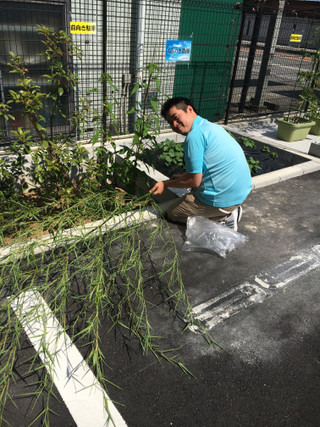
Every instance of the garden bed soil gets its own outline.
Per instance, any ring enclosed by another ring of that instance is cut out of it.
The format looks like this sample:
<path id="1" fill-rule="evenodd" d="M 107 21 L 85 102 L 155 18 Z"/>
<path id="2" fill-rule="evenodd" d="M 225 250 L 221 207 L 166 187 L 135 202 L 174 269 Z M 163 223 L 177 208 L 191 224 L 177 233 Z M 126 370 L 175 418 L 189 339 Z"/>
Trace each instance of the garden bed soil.
<path id="1" fill-rule="evenodd" d="M 258 169 L 254 172 L 252 172 L 252 176 L 260 175 L 271 172 L 288 167 L 292 165 L 292 163 L 283 159 L 279 156 L 275 159 L 271 157 L 270 153 L 263 151 L 263 149 L 247 147 L 241 145 L 247 159 L 248 161 L 252 157 L 255 161 L 259 161 L 258 166 L 262 169 Z M 154 168 L 166 176 L 169 177 L 175 174 L 180 174 L 185 172 L 184 168 L 178 165 L 170 164 L 172 165 L 166 165 L 164 161 L 160 157 L 162 150 L 157 148 L 153 150 L 146 150 L 147 152 L 145 159 L 145 163 L 151 164 L 153 163 Z"/>
<path id="2" fill-rule="evenodd" d="M 258 169 L 252 173 L 252 176 L 262 175 L 263 174 L 268 173 L 291 166 L 290 162 L 283 159 L 278 156 L 277 158 L 273 158 L 269 153 L 262 150 L 256 147 L 257 148 L 244 147 L 242 146 L 244 152 L 247 160 L 251 157 L 256 161 L 260 161 L 259 162 L 258 166 L 262 169 Z"/>

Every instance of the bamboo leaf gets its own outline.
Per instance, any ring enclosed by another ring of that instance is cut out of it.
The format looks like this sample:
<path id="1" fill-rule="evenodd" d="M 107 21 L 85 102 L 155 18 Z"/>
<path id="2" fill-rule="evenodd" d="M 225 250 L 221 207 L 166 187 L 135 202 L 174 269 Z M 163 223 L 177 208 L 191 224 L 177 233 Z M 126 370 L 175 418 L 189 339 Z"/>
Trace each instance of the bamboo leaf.
<path id="1" fill-rule="evenodd" d="M 153 100 L 150 100 L 150 103 L 155 113 L 159 112 L 158 111 L 158 102 Z"/>

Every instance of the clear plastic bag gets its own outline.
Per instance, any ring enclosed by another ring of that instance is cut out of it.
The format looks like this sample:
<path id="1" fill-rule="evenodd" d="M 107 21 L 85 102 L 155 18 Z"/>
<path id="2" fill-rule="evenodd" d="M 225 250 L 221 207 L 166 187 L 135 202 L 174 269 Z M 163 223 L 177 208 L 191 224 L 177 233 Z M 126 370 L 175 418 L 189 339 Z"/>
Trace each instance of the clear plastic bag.
<path id="1" fill-rule="evenodd" d="M 226 254 L 243 244 L 249 239 L 240 233 L 233 230 L 224 225 L 200 216 L 195 216 L 193 217 L 188 217 L 186 233 L 186 240 L 182 249 L 185 251 L 191 251 L 214 252 L 226 259 Z"/>

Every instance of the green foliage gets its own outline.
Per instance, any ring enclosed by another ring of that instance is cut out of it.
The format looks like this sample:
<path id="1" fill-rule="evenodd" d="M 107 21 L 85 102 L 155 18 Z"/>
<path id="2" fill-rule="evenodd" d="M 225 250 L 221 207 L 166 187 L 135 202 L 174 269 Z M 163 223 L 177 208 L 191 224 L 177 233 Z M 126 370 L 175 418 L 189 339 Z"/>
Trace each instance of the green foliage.
<path id="1" fill-rule="evenodd" d="M 250 156 L 248 160 L 247 158 L 247 161 L 251 174 L 253 174 L 257 172 L 257 171 L 262 169 L 261 168 L 259 165 L 259 160 L 254 160 L 252 156 Z"/>
<path id="2" fill-rule="evenodd" d="M 248 165 L 251 173 L 252 175 L 257 173 L 258 171 L 259 170 L 263 169 L 259 166 L 260 162 L 259 160 L 255 160 L 251 155 L 247 160 Z M 250 138 L 244 137 L 238 137 L 237 139 L 238 143 L 239 143 L 245 147 L 251 149 L 256 149 L 256 143 L 252 140 Z M 270 147 L 266 145 L 265 145 L 262 150 L 264 152 L 269 154 L 270 158 L 274 160 L 278 158 L 278 154 L 275 152 L 271 151 Z"/>
<path id="3" fill-rule="evenodd" d="M 311 59 L 312 65 L 311 70 L 299 72 L 299 81 L 303 87 L 302 92 L 300 95 L 301 100 L 300 103 L 300 109 L 305 108 L 307 111 L 307 116 L 311 119 L 320 119 L 320 100 L 319 96 L 320 84 L 320 44 L 316 51 L 311 53 L 312 52 L 303 51 L 303 57 L 307 57 Z M 320 26 L 316 31 L 319 44 L 320 42 Z"/>
<path id="4" fill-rule="evenodd" d="M 115 190 L 105 192 L 84 194 L 81 200 L 62 212 L 55 209 L 55 205 L 38 206 L 36 202 L 26 211 L 24 204 L 17 201 L 13 206 L 15 213 L 1 230 L 3 240 L 8 232 L 7 227 L 16 227 L 17 233 L 9 254 L 0 254 L 0 291 L 3 299 L 0 308 L 0 363 L 1 367 L 0 384 L 1 403 L 0 408 L 0 418 L 5 419 L 6 402 L 15 399 L 10 386 L 14 381 L 23 381 L 28 393 L 28 380 L 32 374 L 39 373 L 39 380 L 31 388 L 29 395 L 31 402 L 29 414 L 34 418 L 38 415 L 32 407 L 40 396 L 46 395 L 40 418 L 45 426 L 55 398 L 53 379 L 43 371 L 52 372 L 52 364 L 60 354 L 59 349 L 48 357 L 45 363 L 41 364 L 37 353 L 23 352 L 21 345 L 25 336 L 18 314 L 23 306 L 23 297 L 28 294 L 39 294 L 45 300 L 65 331 L 85 356 L 86 361 L 96 376 L 99 383 L 106 389 L 110 387 L 108 361 L 104 350 L 105 342 L 100 338 L 109 334 L 108 340 L 117 337 L 116 345 L 137 351 L 140 346 L 144 353 L 151 352 L 159 361 L 164 360 L 182 369 L 186 374 L 191 375 L 174 350 L 166 347 L 166 340 L 157 334 L 157 324 L 151 320 L 150 311 L 156 312 L 161 303 L 161 317 L 166 307 L 168 316 L 181 324 L 181 330 L 190 325 L 196 325 L 209 343 L 214 344 L 213 340 L 193 318 L 192 311 L 182 282 L 177 251 L 167 223 L 161 220 L 149 222 L 142 220 L 144 209 L 150 203 L 149 196 L 139 199 Z M 26 244 L 30 228 L 40 234 L 50 225 L 54 247 L 38 238 Z M 39 310 L 29 307 L 23 318 L 34 319 Z M 95 220 L 100 218 L 104 219 L 83 227 L 85 217 Z M 66 226 L 79 228 L 67 235 L 64 231 Z M 46 330 L 37 337 L 46 343 Z M 18 355 L 20 363 L 17 368 L 14 363 Z M 12 308 L 15 302 L 19 305 L 14 313 Z M 48 319 L 43 318 L 44 325 Z"/>
<path id="5" fill-rule="evenodd" d="M 136 102 L 135 106 L 130 109 L 127 114 L 134 114 L 136 121 L 133 139 L 133 143 L 131 147 L 122 147 L 119 153 L 125 168 L 121 172 L 121 176 L 117 171 L 117 175 L 125 185 L 129 192 L 135 192 L 134 183 L 141 179 L 145 180 L 145 178 L 137 166 L 139 162 L 144 162 L 145 157 L 144 155 L 146 147 L 153 147 L 157 144 L 156 139 L 160 132 L 159 98 L 150 93 L 152 88 L 156 88 L 158 95 L 161 94 L 161 81 L 159 76 L 163 71 L 154 63 L 150 63 L 144 68 L 136 71 L 145 74 L 145 79 L 139 80 L 135 83 L 130 95 L 133 95 L 139 90 L 143 93 L 143 98 L 141 102 Z"/>
<path id="6" fill-rule="evenodd" d="M 176 142 L 167 138 L 166 139 L 166 140 L 162 142 L 157 144 L 157 148 L 159 148 L 162 152 L 162 154 L 160 154 L 160 159 L 164 161 L 166 165 L 167 166 L 174 165 L 183 166 L 184 164 L 184 153 L 183 149 L 182 144 Z"/>
<path id="7" fill-rule="evenodd" d="M 24 367 L 17 372 L 15 365 L 16 357 L 23 358 L 21 343 L 25 336 L 18 313 L 12 309 L 16 303 L 21 310 L 25 294 L 38 294 L 47 302 L 51 310 L 73 342 L 83 349 L 88 364 L 104 388 L 109 386 L 106 358 L 101 341 L 101 332 L 119 331 L 125 346 L 140 346 L 145 354 L 148 350 L 159 360 L 163 359 L 175 365 L 188 375 L 192 375 L 171 349 L 162 349 L 152 329 L 149 312 L 160 304 L 167 304 L 168 313 L 181 320 L 183 329 L 195 323 L 210 345 L 215 344 L 200 324 L 193 319 L 192 310 L 183 286 L 176 247 L 166 222 L 154 219 L 151 223 L 143 222 L 146 206 L 151 211 L 152 196 L 137 197 L 135 183 L 141 176 L 136 166 L 142 157 L 146 144 L 153 146 L 160 130 L 157 98 L 150 96 L 150 88 L 155 87 L 160 94 L 160 69 L 154 63 L 141 70 L 147 77 L 133 86 L 132 94 L 141 89 L 145 98 L 127 113 L 136 115 L 136 122 L 132 146 L 118 146 L 105 123 L 106 116 L 112 121 L 117 133 L 117 121 L 114 113 L 115 95 L 110 98 L 104 97 L 102 111 L 92 111 L 90 97 L 99 90 L 94 88 L 84 97 L 80 97 L 78 106 L 72 115 L 65 117 L 63 97 L 76 87 L 78 78 L 68 66 L 72 57 L 81 58 L 81 52 L 67 34 L 40 27 L 44 48 L 43 54 L 48 64 L 48 72 L 44 77 L 51 87 L 45 94 L 29 76 L 22 58 L 12 53 L 10 65 L 13 73 L 18 75 L 18 90 L 12 90 L 10 102 L 0 105 L 0 116 L 7 122 L 15 119 L 10 113 L 12 104 L 17 104 L 32 125 L 32 129 L 17 128 L 11 132 L 12 140 L 9 156 L 0 158 L 0 245 L 7 248 L 0 255 L 0 291 L 2 298 L 0 309 L 0 419 L 5 419 L 6 401 L 16 402 L 9 386 L 16 380 L 28 378 L 35 373 L 39 373 L 39 379 L 32 387 L 29 397 L 34 399 L 35 408 L 45 392 L 44 405 L 39 413 L 34 413 L 34 421 L 48 426 L 54 389 L 51 374 L 56 354 L 52 354 L 41 366 L 37 352 L 30 358 L 30 351 L 20 366 Z M 76 137 L 83 135 L 88 125 L 95 127 L 91 141 L 94 154 L 92 158 Z M 68 134 L 56 134 L 53 130 L 58 117 L 64 117 L 71 130 Z M 110 86 L 114 95 L 118 91 L 109 74 L 103 73 L 99 81 L 103 87 Z M 30 180 L 31 192 L 16 192 L 16 184 L 18 180 L 22 191 L 27 187 L 26 176 Z M 34 318 L 38 308 L 31 308 L 24 318 Z M 72 167 L 82 171 L 75 179 L 72 174 Z M 51 244 L 39 237 L 48 234 L 52 239 Z M 40 338 L 45 352 L 46 330 Z M 47 121 L 43 114 L 44 108 L 49 113 Z M 115 188 L 117 184 L 131 193 Z M 98 221 L 88 226 L 83 226 L 89 221 Z"/>
<path id="8" fill-rule="evenodd" d="M 301 86 L 301 92 L 299 95 L 300 99 L 297 105 L 297 112 L 293 114 L 288 113 L 287 120 L 297 124 L 303 118 L 311 120 L 318 119 L 320 118 L 320 27 L 315 29 L 316 43 L 315 50 L 302 50 L 302 58 L 309 58 L 311 61 L 311 70 L 299 71 L 298 76 L 298 81 Z"/>
<path id="9" fill-rule="evenodd" d="M 141 70 L 147 77 L 133 86 L 132 95 L 138 90 L 143 91 L 144 100 L 130 109 L 129 114 L 135 114 L 136 120 L 132 146 L 120 146 L 115 143 L 113 136 L 105 122 L 107 117 L 112 121 L 115 133 L 119 133 L 114 108 L 117 102 L 116 97 L 118 90 L 109 74 L 103 72 L 99 81 L 103 87 L 109 86 L 112 90 L 111 100 L 106 96 L 103 100 L 102 111 L 92 111 L 90 96 L 100 91 L 95 88 L 89 90 L 86 97 L 79 97 L 79 104 L 73 113 L 66 117 L 64 110 L 64 98 L 71 90 L 75 90 L 78 78 L 69 65 L 73 56 L 81 60 L 82 52 L 73 42 L 72 38 L 62 31 L 57 32 L 40 25 L 39 32 L 43 39 L 44 49 L 42 53 L 48 63 L 48 73 L 42 77 L 49 83 L 49 89 L 45 94 L 41 89 L 28 75 L 28 71 L 21 57 L 11 52 L 11 72 L 18 75 L 18 90 L 10 90 L 11 99 L 5 104 L 0 104 L 0 114 L 6 121 L 15 120 L 10 113 L 10 103 L 18 104 L 22 110 L 22 115 L 28 118 L 32 126 L 32 130 L 19 127 L 11 132 L 13 141 L 9 148 L 10 158 L 0 164 L 0 195 L 1 201 L 16 190 L 12 184 L 21 178 L 21 188 L 25 188 L 26 184 L 23 178 L 27 175 L 31 186 L 43 200 L 55 199 L 62 210 L 71 205 L 77 197 L 81 196 L 83 190 L 102 191 L 119 185 L 134 195 L 137 191 L 136 182 L 145 181 L 146 177 L 137 166 L 138 162 L 142 161 L 145 144 L 153 145 L 160 130 L 158 107 L 159 100 L 155 97 L 149 98 L 150 89 L 155 86 L 159 94 L 161 83 L 159 76 L 162 70 L 155 64 L 151 63 Z M 93 126 L 94 132 L 91 140 L 94 155 L 89 158 L 89 152 L 75 137 L 84 135 L 87 128 Z M 53 131 L 56 120 L 62 116 L 70 128 L 68 134 L 57 134 Z M 44 108 L 49 116 L 47 122 L 43 115 Z M 149 101 L 152 111 L 145 111 Z M 80 174 L 73 173 L 76 167 Z M 25 155 L 29 156 L 27 164 Z"/>
<path id="10" fill-rule="evenodd" d="M 276 159 L 278 158 L 278 153 L 271 151 L 270 147 L 268 146 L 264 146 L 263 148 L 263 152 L 265 152 L 269 154 L 271 158 L 275 160 Z"/>
<path id="11" fill-rule="evenodd" d="M 252 156 L 251 155 L 248 159 L 247 157 L 247 161 L 250 171 L 251 175 L 255 174 L 258 170 L 261 170 L 261 167 L 259 165 L 259 160 L 254 160 Z M 247 148 L 254 149 L 256 148 L 256 145 L 254 141 L 249 138 L 240 136 L 240 137 L 237 138 L 237 142 Z"/>
<path id="12" fill-rule="evenodd" d="M 72 89 L 74 89 L 77 82 L 77 78 L 68 65 L 73 56 L 81 58 L 81 52 L 73 43 L 72 38 L 62 31 L 56 32 L 43 26 L 39 26 L 38 32 L 43 38 L 44 49 L 42 53 L 48 64 L 49 73 L 43 76 L 49 83 L 49 89 L 47 93 L 42 92 L 39 86 L 28 76 L 29 72 L 24 63 L 23 58 L 10 52 L 11 60 L 9 64 L 12 73 L 18 75 L 18 90 L 10 90 L 10 99 L 7 104 L 7 109 L 12 104 L 20 105 L 23 117 L 27 117 L 32 126 L 31 130 L 18 127 L 10 132 L 13 140 L 8 151 L 11 155 L 8 160 L 6 168 L 2 165 L 0 176 L 1 181 L 0 185 L 1 191 L 0 196 L 2 200 L 5 195 L 2 189 L 5 185 L 4 180 L 8 180 L 10 175 L 12 181 L 17 181 L 17 176 L 22 180 L 22 188 L 25 188 L 25 178 L 27 174 L 31 185 L 44 199 L 55 198 L 63 208 L 69 204 L 71 199 L 80 189 L 71 177 L 71 169 L 74 165 L 81 164 L 83 157 L 87 154 L 80 144 L 74 143 L 71 130 L 70 135 L 54 135 L 53 128 L 57 116 L 64 116 L 62 97 Z M 3 114 L 5 120 L 14 120 L 14 116 Z M 48 111 L 49 118 L 47 123 L 43 115 L 44 110 Z M 26 162 L 25 155 L 29 155 L 30 161 Z"/>
<path id="13" fill-rule="evenodd" d="M 239 143 L 246 147 L 251 148 L 256 148 L 256 145 L 254 141 L 249 138 L 245 137 L 238 137 L 237 140 Z"/>
<path id="14" fill-rule="evenodd" d="M 13 117 L 10 113 L 9 115 L 10 107 L 10 106 L 5 104 L 1 102 L 0 103 L 0 117 L 2 116 L 6 121 L 11 120 L 9 119 L 14 120 L 14 115 Z"/>

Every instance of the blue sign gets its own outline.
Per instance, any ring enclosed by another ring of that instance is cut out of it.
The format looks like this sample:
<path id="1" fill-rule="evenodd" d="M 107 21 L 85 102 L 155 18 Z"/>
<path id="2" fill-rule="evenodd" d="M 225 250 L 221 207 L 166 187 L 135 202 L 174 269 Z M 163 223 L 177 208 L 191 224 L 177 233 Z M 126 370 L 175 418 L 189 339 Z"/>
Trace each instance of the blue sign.
<path id="1" fill-rule="evenodd" d="M 166 45 L 166 50 L 165 61 L 190 61 L 192 41 L 178 40 L 167 40 Z"/>

